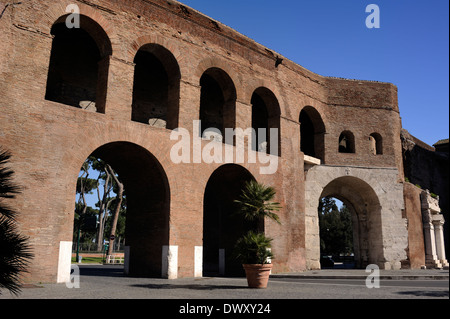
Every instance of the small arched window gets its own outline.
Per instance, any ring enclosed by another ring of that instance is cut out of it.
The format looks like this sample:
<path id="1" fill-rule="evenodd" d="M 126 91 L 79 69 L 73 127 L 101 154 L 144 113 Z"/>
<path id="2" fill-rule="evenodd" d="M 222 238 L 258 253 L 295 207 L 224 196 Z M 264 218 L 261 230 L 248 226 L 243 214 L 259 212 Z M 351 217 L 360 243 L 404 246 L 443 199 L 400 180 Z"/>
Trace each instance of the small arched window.
<path id="1" fill-rule="evenodd" d="M 355 153 L 355 139 L 353 133 L 349 131 L 346 131 L 342 132 L 339 138 L 339 153 Z"/>
<path id="2" fill-rule="evenodd" d="M 371 154 L 376 155 L 381 155 L 383 154 L 383 150 L 382 139 L 381 135 L 377 133 L 373 133 L 369 136 L 370 150 Z"/>

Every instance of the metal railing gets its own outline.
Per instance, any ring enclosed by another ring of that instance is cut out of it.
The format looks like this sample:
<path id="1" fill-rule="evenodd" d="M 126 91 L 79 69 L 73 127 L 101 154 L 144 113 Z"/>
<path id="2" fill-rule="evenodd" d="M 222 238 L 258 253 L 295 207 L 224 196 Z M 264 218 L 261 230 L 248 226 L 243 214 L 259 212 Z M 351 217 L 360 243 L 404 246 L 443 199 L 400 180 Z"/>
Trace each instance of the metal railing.
<path id="1" fill-rule="evenodd" d="M 104 253 L 104 250 L 105 246 L 103 245 L 101 250 L 99 251 L 97 248 L 97 244 L 95 243 L 80 243 L 79 246 L 79 252 L 82 253 Z M 113 251 L 116 252 L 123 252 L 124 250 L 124 244 L 122 243 L 116 243 L 115 241 Z M 77 244 L 78 243 L 74 242 L 72 247 L 72 251 L 74 254 L 77 250 Z"/>

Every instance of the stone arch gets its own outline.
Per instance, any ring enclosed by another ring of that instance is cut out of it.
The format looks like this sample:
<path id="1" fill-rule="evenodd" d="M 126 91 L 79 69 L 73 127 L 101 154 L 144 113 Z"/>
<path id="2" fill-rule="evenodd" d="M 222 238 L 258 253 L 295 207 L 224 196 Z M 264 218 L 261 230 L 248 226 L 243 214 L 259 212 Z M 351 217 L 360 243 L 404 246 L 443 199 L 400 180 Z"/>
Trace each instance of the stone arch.
<path id="1" fill-rule="evenodd" d="M 243 94 L 244 102 L 247 104 L 251 104 L 251 100 L 255 91 L 260 88 L 264 88 L 271 92 L 277 100 L 280 113 L 280 116 L 289 117 L 288 113 L 283 104 L 282 95 L 279 89 L 273 82 L 262 79 L 256 79 L 255 81 L 245 86 Z"/>
<path id="2" fill-rule="evenodd" d="M 180 92 L 180 83 L 181 75 L 179 66 L 177 60 L 170 50 L 158 44 L 153 43 L 149 43 L 144 45 L 138 50 L 134 59 L 135 69 L 133 89 L 132 120 L 158 127 L 170 129 L 174 129 L 178 127 Z"/>
<path id="3" fill-rule="evenodd" d="M 235 205 L 234 200 L 238 198 L 245 182 L 255 179 L 251 173 L 244 167 L 236 164 L 225 164 L 216 169 L 211 175 L 206 185 L 204 195 L 203 218 L 203 271 L 204 275 L 224 275 L 229 276 L 242 275 L 242 266 L 233 256 L 233 248 L 237 239 L 250 229 L 254 229 L 260 226 L 246 222 L 239 216 L 235 216 Z"/>
<path id="4" fill-rule="evenodd" d="M 126 54 L 128 61 L 133 61 L 135 57 L 139 50 L 146 45 L 151 44 L 155 44 L 160 46 L 164 48 L 169 51 L 177 62 L 179 65 L 182 59 L 182 55 L 179 48 L 179 44 L 172 40 L 164 37 L 157 34 L 147 34 L 142 36 L 141 36 L 134 40 L 129 46 Z M 180 68 L 180 73 L 183 73 Z"/>
<path id="5" fill-rule="evenodd" d="M 147 149 L 135 143 L 122 141 L 116 141 L 100 145 L 90 154 L 107 162 L 117 172 L 125 187 L 127 194 L 126 244 L 125 274 L 132 276 L 161 277 L 165 272 L 162 254 L 163 250 L 169 243 L 169 227 L 171 192 L 167 175 L 159 160 Z"/>
<path id="6" fill-rule="evenodd" d="M 104 51 L 105 55 L 109 54 L 110 55 L 120 52 L 121 44 L 118 39 L 117 34 L 113 25 L 101 12 L 101 11 L 85 4 L 77 2 L 76 5 L 79 7 L 81 16 L 87 17 L 96 22 L 106 34 L 110 42 L 110 52 Z M 42 16 L 42 22 L 41 20 L 42 29 L 51 34 L 51 29 L 56 22 L 63 22 L 69 14 L 66 10 L 68 3 L 56 2 L 51 2 L 49 7 Z M 81 22 L 81 26 L 83 29 L 83 22 Z"/>
<path id="7" fill-rule="evenodd" d="M 301 111 L 299 116 L 300 128 L 300 148 L 302 152 L 306 155 L 318 158 L 325 162 L 325 140 L 326 128 L 323 119 L 323 117 L 315 107 L 311 106 L 305 106 Z"/>
<path id="8" fill-rule="evenodd" d="M 229 63 L 218 58 L 210 57 L 212 58 L 207 58 L 201 61 L 198 65 L 193 71 L 192 77 L 193 75 L 192 83 L 199 84 L 201 78 L 205 72 L 209 69 L 215 68 L 223 70 L 230 78 L 233 83 L 235 87 L 236 93 L 236 100 L 245 100 L 244 92 L 242 86 L 242 81 L 240 77 L 237 72 L 236 73 Z"/>
<path id="9" fill-rule="evenodd" d="M 359 259 L 359 266 L 363 268 L 366 263 L 376 264 L 382 269 L 400 269 L 402 261 L 407 259 L 406 250 L 408 243 L 408 237 L 405 217 L 403 215 L 404 204 L 403 199 L 403 185 L 398 183 L 397 178 L 398 170 L 387 168 L 365 168 L 321 165 L 309 168 L 305 182 L 306 241 L 307 249 L 307 268 L 312 269 L 320 269 L 320 239 L 318 219 L 318 205 L 321 198 L 327 196 L 338 198 L 344 202 L 353 213 L 354 237 L 354 244 L 358 247 Z"/>
<path id="10" fill-rule="evenodd" d="M 335 179 L 325 186 L 320 198 L 327 197 L 333 197 L 339 199 L 348 207 L 352 214 L 353 236 L 355 262 L 356 268 L 364 268 L 369 264 L 375 264 L 381 261 L 379 257 L 383 255 L 381 219 L 381 206 L 378 197 L 372 188 L 364 181 L 356 177 L 350 176 L 344 176 Z"/>

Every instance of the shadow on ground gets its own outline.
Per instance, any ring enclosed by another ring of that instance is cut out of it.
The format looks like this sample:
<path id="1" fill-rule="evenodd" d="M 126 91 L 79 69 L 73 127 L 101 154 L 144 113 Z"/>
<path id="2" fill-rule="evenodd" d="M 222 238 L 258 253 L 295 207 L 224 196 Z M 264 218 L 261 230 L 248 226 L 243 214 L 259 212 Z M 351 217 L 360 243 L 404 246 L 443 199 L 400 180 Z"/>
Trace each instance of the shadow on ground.
<path id="1" fill-rule="evenodd" d="M 80 268 L 80 275 L 83 276 L 89 276 L 110 277 L 125 277 L 124 272 L 124 268 L 119 266 L 109 266 L 105 267 L 93 266 L 83 266 L 81 267 Z"/>
<path id="2" fill-rule="evenodd" d="M 230 290 L 235 289 L 249 289 L 246 285 L 239 286 L 233 285 L 218 285 L 201 284 L 200 281 L 206 281 L 209 279 L 206 277 L 196 280 L 200 283 L 196 284 L 164 283 L 138 284 L 130 285 L 130 287 L 140 288 L 155 289 L 176 289 L 199 290 L 205 291 L 212 290 L 222 290 L 226 289 Z M 81 266 L 80 269 L 80 276 L 110 277 L 121 278 L 127 277 L 124 273 L 124 268 L 120 266 L 109 266 L 105 267 L 93 266 Z M 154 278 L 157 279 L 162 279 L 160 278 Z"/>
<path id="3" fill-rule="evenodd" d="M 415 291 L 410 291 L 398 292 L 398 294 L 403 295 L 409 295 L 417 297 L 449 297 L 449 291 L 424 291 L 419 290 Z"/>
<path id="4" fill-rule="evenodd" d="M 250 289 L 246 286 L 242 286 L 222 285 L 196 285 L 188 284 L 184 285 L 176 284 L 134 284 L 136 285 L 131 285 L 131 287 L 141 288 L 156 289 L 176 289 L 199 290 L 203 291 L 212 290 L 225 290 L 246 289 Z"/>

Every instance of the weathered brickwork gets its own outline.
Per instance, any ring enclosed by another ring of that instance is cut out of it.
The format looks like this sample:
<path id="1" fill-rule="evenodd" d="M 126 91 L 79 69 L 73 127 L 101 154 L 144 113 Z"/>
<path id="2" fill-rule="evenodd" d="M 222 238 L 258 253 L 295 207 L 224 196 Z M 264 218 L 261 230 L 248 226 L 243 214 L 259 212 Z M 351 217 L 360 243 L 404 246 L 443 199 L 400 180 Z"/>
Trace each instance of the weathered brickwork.
<path id="1" fill-rule="evenodd" d="M 275 187 L 283 208 L 280 214 L 282 225 L 266 223 L 265 232 L 274 238 L 274 272 L 294 272 L 319 267 L 316 217 L 318 201 L 327 184 L 342 177 L 353 177 L 341 185 L 358 190 L 359 183 L 371 193 L 353 197 L 349 191 L 336 188 L 331 195 L 342 197 L 357 210 L 364 209 L 364 199 L 374 205 L 374 211 L 354 212 L 358 216 L 374 214 L 380 237 L 368 241 L 376 244 L 376 249 L 364 246 L 365 261 L 396 269 L 407 258 L 408 238 L 402 192 L 403 170 L 400 134 L 401 126 L 396 87 L 388 83 L 330 78 L 318 75 L 241 35 L 228 27 L 174 1 L 147 0 L 131 1 L 102 0 L 56 1 L 33 0 L 7 6 L 0 4 L 0 42 L 0 145 L 13 153 L 12 167 L 23 190 L 14 203 L 21 213 L 20 228 L 29 237 L 36 256 L 28 276 L 29 281 L 62 281 L 67 274 L 61 263 L 60 242 L 72 242 L 76 180 L 82 163 L 93 153 L 110 162 L 126 184 L 130 211 L 127 215 L 127 243 L 130 247 L 129 272 L 138 275 L 162 275 L 172 278 L 198 275 L 202 268 L 202 252 L 205 248 L 204 236 L 211 225 L 204 223 L 204 204 L 210 178 L 223 164 L 190 163 L 174 164 L 169 154 L 176 141 L 169 140 L 172 129 L 180 126 L 193 134 L 193 121 L 208 113 L 208 104 L 224 104 L 215 114 L 223 117 L 223 127 L 252 128 L 252 99 L 257 91 L 269 110 L 269 126 L 280 128 L 280 152 L 278 169 L 274 175 L 260 174 L 261 164 L 236 164 L 217 178 L 235 186 L 229 175 L 242 182 L 241 168 L 257 180 Z M 52 55 L 63 54 L 70 44 L 57 44 L 73 34 L 56 26 L 65 22 L 67 5 L 74 3 L 80 8 L 82 33 L 73 36 L 82 39 L 90 37 L 91 45 L 83 54 L 95 70 L 86 75 L 66 62 L 55 63 Z M 138 52 L 142 58 L 151 55 L 150 64 L 162 74 L 151 82 L 160 86 L 157 104 L 148 97 L 140 99 L 137 90 L 146 91 L 134 83 L 141 77 L 134 71 L 142 67 Z M 351 153 L 339 152 L 340 136 L 344 132 L 351 132 L 354 146 Z M 310 169 L 304 155 L 321 158 L 321 165 Z M 372 133 L 381 138 L 374 153 Z M 300 115 L 303 109 L 305 115 L 303 135 L 301 131 Z M 159 117 L 155 125 L 146 124 L 151 118 Z M 96 86 L 89 84 L 96 75 Z"/>

